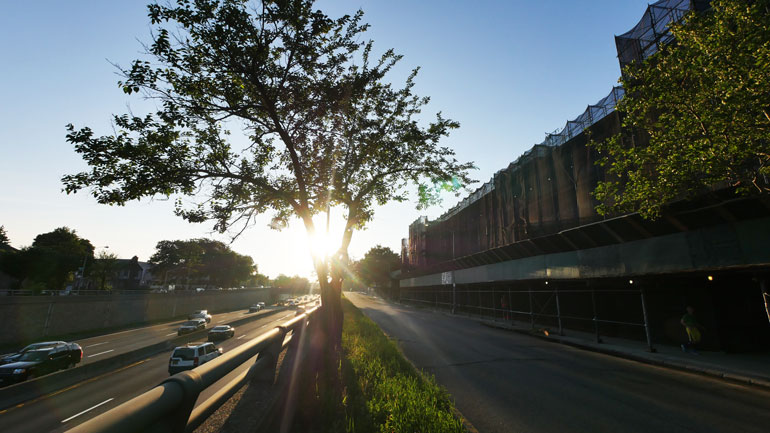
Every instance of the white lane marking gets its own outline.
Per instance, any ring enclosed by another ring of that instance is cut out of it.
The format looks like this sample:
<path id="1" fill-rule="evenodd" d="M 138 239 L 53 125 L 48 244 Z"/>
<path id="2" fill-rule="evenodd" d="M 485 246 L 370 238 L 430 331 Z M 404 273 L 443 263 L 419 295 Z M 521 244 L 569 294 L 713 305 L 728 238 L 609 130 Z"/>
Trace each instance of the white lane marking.
<path id="1" fill-rule="evenodd" d="M 109 341 L 105 341 L 107 342 L 103 342 L 89 345 L 83 347 L 86 348 L 93 347 L 109 343 Z"/>
<path id="2" fill-rule="evenodd" d="M 170 336 L 178 334 L 176 333 L 178 332 L 174 332 L 172 333 L 167 334 L 164 336 Z"/>
<path id="3" fill-rule="evenodd" d="M 244 338 L 245 336 L 246 338 L 246 335 L 242 335 L 237 338 L 239 340 Z"/>
<path id="4" fill-rule="evenodd" d="M 221 320 L 217 322 L 215 323 L 218 324 L 225 322 L 224 321 L 226 320 Z"/>
<path id="5" fill-rule="evenodd" d="M 87 356 L 88 358 L 97 356 L 111 352 L 115 351 L 114 350 L 113 348 L 112 350 L 110 350 L 102 352 Z"/>
<path id="6" fill-rule="evenodd" d="M 110 398 L 110 399 L 104 401 L 83 411 L 68 418 L 62 421 L 61 422 L 61 423 L 65 423 L 75 418 L 92 410 L 109 402 L 113 400 L 114 400 L 114 398 Z"/>

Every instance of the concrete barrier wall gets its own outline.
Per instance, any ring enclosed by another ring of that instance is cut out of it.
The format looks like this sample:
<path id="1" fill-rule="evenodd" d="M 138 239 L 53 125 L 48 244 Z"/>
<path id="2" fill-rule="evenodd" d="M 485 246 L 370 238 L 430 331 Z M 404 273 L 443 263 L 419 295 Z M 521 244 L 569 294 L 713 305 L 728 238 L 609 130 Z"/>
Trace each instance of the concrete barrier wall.
<path id="1" fill-rule="evenodd" d="M 240 290 L 232 291 L 193 293 L 81 296 L 38 296 L 0 297 L 0 345 L 22 344 L 43 339 L 52 336 L 87 333 L 103 329 L 110 329 L 174 319 L 199 309 L 207 309 L 213 313 L 243 309 L 259 301 L 267 302 L 269 295 L 267 290 Z"/>

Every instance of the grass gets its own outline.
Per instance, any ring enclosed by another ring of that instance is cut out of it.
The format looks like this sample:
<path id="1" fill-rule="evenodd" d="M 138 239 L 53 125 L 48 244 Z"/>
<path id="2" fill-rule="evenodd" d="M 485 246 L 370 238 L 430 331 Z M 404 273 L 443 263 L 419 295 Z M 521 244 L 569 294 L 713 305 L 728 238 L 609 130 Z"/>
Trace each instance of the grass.
<path id="1" fill-rule="evenodd" d="M 374 322 L 365 316 L 347 300 L 343 299 L 344 322 L 343 327 L 343 355 L 335 371 L 324 373 L 324 369 L 308 369 L 316 373 L 305 374 L 300 381 L 304 396 L 300 407 L 304 407 L 296 431 L 350 432 L 363 433 L 438 433 L 465 432 L 464 426 L 456 416 L 453 404 L 448 393 L 436 383 L 432 376 L 427 376 L 416 370 L 403 356 L 394 342 L 387 337 Z"/>

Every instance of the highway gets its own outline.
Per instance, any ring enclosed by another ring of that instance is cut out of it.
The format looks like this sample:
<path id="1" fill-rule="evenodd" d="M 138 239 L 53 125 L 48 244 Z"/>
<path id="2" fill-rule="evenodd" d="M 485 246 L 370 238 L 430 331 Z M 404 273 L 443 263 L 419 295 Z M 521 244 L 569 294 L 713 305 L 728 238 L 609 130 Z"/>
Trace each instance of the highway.
<path id="1" fill-rule="evenodd" d="M 108 357 L 128 352 L 157 343 L 171 339 L 177 336 L 177 330 L 184 320 L 175 321 L 151 326 L 141 327 L 74 341 L 82 347 L 84 352 L 82 362 L 77 365 L 82 365 Z M 239 319 L 256 313 L 248 313 L 247 309 L 217 314 L 212 314 L 211 323 L 207 324 L 207 328 Z"/>
<path id="2" fill-rule="evenodd" d="M 435 376 L 437 382 L 447 388 L 460 412 L 482 433 L 514 432 L 767 432 L 770 425 L 770 392 L 758 388 L 735 384 L 698 375 L 652 366 L 541 340 L 529 336 L 486 327 L 470 319 L 401 306 L 363 295 L 345 293 L 347 297 L 390 336 L 396 340 L 406 356 L 419 368 Z"/>
<path id="3" fill-rule="evenodd" d="M 184 320 L 177 320 L 150 326 L 143 326 L 107 334 L 71 341 L 79 344 L 83 349 L 83 360 L 77 365 L 80 366 L 102 359 L 124 353 L 171 339 L 177 336 L 177 330 Z M 218 324 L 227 323 L 251 315 L 261 313 L 249 313 L 247 309 L 217 314 L 212 314 L 212 322 L 206 326 L 209 328 Z"/>
<path id="4" fill-rule="evenodd" d="M 169 376 L 167 372 L 170 350 L 137 362 L 133 364 L 80 383 L 72 387 L 46 395 L 17 406 L 0 411 L 0 424 L 3 432 L 30 432 L 65 431 L 136 396 L 154 387 Z M 287 310 L 236 327 L 236 337 L 216 343 L 225 353 L 295 315 L 295 311 Z M 203 401 L 220 388 L 223 384 L 249 366 L 248 363 L 202 393 L 199 402 Z M 176 329 L 172 324 L 154 326 L 150 333 L 157 338 L 169 337 L 170 329 Z M 136 347 L 131 335 L 142 335 L 141 339 L 150 338 L 147 332 L 132 334 L 129 330 L 128 337 L 121 333 L 116 333 L 109 336 L 95 337 L 113 344 L 113 340 L 107 337 L 119 335 L 121 339 L 128 338 L 130 344 Z M 209 328 L 220 320 L 228 320 L 242 317 L 247 312 L 240 311 L 214 317 Z M 145 341 L 144 345 L 153 344 L 151 339 Z"/>

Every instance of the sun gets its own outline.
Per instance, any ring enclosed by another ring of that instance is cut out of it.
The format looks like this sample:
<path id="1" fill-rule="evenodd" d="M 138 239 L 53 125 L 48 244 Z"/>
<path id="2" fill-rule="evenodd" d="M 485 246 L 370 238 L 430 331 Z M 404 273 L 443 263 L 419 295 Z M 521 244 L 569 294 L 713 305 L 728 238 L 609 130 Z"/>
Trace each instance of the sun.
<path id="1" fill-rule="evenodd" d="M 324 258 L 329 257 L 335 253 L 338 247 L 335 242 L 336 239 L 331 238 L 325 231 L 320 231 L 309 237 L 309 244 L 311 252 L 315 257 Z"/>

